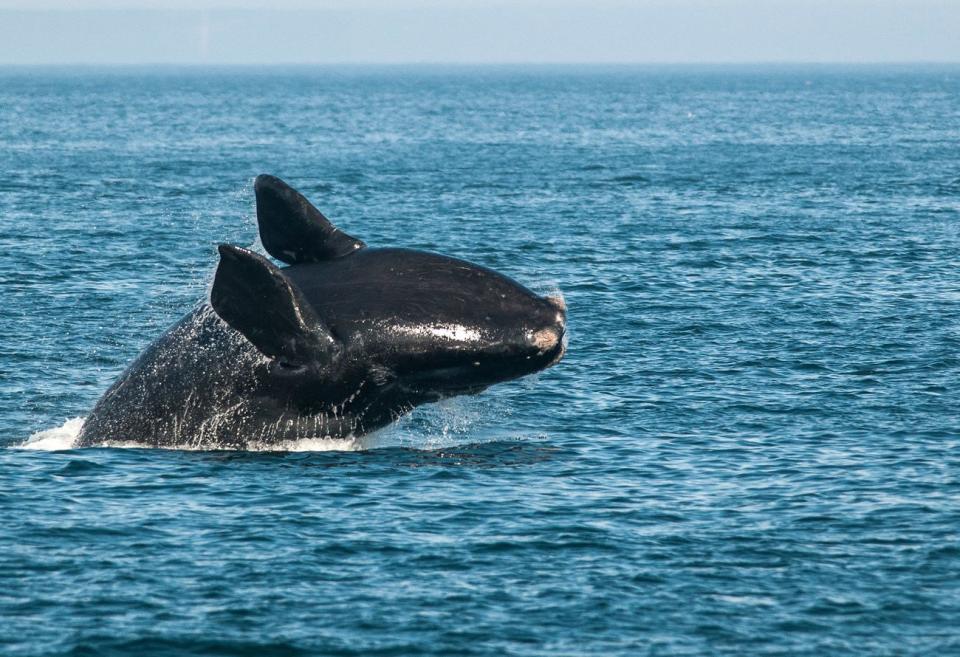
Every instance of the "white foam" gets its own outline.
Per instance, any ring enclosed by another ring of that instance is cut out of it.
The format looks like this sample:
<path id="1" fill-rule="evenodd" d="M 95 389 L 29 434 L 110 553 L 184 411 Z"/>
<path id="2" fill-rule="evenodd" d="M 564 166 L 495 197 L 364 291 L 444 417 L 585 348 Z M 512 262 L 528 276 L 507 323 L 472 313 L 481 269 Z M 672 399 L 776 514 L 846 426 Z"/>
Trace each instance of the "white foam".
<path id="1" fill-rule="evenodd" d="M 504 416 L 510 414 L 504 404 L 495 402 L 490 395 L 483 399 L 474 396 L 452 398 L 420 408 L 389 426 L 364 436 L 345 438 L 315 437 L 279 442 L 248 445 L 243 451 L 292 452 L 363 451 L 386 447 L 405 447 L 427 450 L 447 448 L 468 442 L 477 442 L 474 429 L 478 423 L 491 416 Z M 86 418 L 78 417 L 65 421 L 62 425 L 37 432 L 16 448 L 49 451 L 69 450 L 74 448 Z M 161 449 L 195 451 L 234 450 L 238 448 L 205 444 L 201 445 L 181 444 L 165 446 Z M 153 448 L 153 446 L 135 441 L 104 442 L 103 447 L 133 449 Z"/>
<path id="2" fill-rule="evenodd" d="M 60 426 L 42 430 L 33 434 L 21 445 L 16 448 L 49 451 L 69 450 L 73 448 L 83 426 L 85 418 L 77 417 L 66 421 Z"/>
<path id="3" fill-rule="evenodd" d="M 246 451 L 269 451 L 302 452 L 351 451 L 362 451 L 370 448 L 363 445 L 365 441 L 353 438 L 347 439 L 323 438 L 318 437 L 287 441 L 282 441 L 278 443 L 255 444 L 247 447 Z"/>
<path id="4" fill-rule="evenodd" d="M 274 443 L 256 444 L 248 446 L 245 451 L 277 451 L 300 452 L 345 451 L 361 451 L 377 447 L 379 440 L 376 433 L 360 438 L 340 439 L 319 437 Z M 59 451 L 73 449 L 86 418 L 77 417 L 65 421 L 62 425 L 42 430 L 31 435 L 23 444 L 12 446 L 16 449 L 51 451 Z M 105 447 L 129 449 L 142 449 L 152 447 L 132 440 L 104 443 Z M 167 449 L 197 451 L 208 451 L 214 449 L 225 449 L 207 445 L 203 446 L 189 445 L 171 445 L 162 448 Z"/>
<path id="5" fill-rule="evenodd" d="M 306 438 L 304 439 L 271 443 L 257 443 L 249 444 L 243 448 L 206 444 L 199 445 L 189 444 L 175 444 L 159 446 L 150 445 L 133 441 L 108 441 L 97 446 L 118 449 L 157 449 L 181 451 L 235 451 L 258 452 L 315 452 L 338 451 L 360 451 L 371 448 L 365 446 L 361 441 L 353 439 L 317 438 Z"/>

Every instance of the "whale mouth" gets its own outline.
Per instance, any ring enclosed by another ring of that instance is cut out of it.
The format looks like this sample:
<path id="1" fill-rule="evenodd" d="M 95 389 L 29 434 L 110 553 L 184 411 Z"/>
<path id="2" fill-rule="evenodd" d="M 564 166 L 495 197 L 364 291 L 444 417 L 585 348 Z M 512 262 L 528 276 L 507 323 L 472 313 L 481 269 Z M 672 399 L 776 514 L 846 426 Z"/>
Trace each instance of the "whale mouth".
<path id="1" fill-rule="evenodd" d="M 454 396 L 479 394 L 489 387 L 490 384 L 478 383 L 466 383 L 450 385 L 446 383 L 438 387 L 427 385 L 423 385 L 416 381 L 412 381 L 401 385 L 402 389 L 409 394 L 415 395 L 419 398 L 426 402 L 436 402 Z"/>

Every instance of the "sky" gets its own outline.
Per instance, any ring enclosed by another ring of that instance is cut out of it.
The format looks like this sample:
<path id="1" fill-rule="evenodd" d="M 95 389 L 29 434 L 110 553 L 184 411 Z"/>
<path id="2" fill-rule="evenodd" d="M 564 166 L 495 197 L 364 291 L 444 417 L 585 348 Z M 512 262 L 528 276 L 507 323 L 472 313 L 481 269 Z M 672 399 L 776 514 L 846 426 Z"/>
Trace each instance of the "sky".
<path id="1" fill-rule="evenodd" d="M 509 0 L 274 0 L 0 0 L 0 64 L 298 64 L 321 63 L 549 63 L 960 62 L 960 0 Z"/>

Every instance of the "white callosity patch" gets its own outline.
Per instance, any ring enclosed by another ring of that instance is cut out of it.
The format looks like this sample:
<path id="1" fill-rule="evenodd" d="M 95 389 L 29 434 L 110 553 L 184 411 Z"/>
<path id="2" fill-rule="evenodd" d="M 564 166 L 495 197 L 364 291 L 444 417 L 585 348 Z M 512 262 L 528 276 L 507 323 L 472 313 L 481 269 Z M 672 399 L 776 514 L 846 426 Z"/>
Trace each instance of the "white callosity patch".
<path id="1" fill-rule="evenodd" d="M 559 289 L 544 297 L 556 308 L 561 312 L 565 312 L 567 307 L 566 305 L 565 298 Z"/>
<path id="2" fill-rule="evenodd" d="M 533 333 L 531 339 L 534 346 L 542 353 L 554 348 L 559 341 L 559 335 L 554 329 L 543 329 Z"/>

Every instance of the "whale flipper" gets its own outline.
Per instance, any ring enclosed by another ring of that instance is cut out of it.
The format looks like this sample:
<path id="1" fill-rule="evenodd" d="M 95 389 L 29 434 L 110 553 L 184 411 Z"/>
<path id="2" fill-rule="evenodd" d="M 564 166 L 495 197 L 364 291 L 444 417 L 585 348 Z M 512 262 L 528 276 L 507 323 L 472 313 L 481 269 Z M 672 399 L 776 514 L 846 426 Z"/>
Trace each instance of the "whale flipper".
<path id="1" fill-rule="evenodd" d="M 257 216 L 260 236 L 263 246 L 270 255 L 287 264 L 317 262 L 347 255 L 366 246 L 363 242 L 344 233 L 335 226 L 301 194 L 275 176 L 263 174 L 257 177 L 254 185 L 256 198 Z"/>
<path id="2" fill-rule="evenodd" d="M 219 317 L 249 340 L 258 351 L 287 365 L 299 366 L 307 362 L 328 362 L 340 351 L 340 345 L 323 322 L 319 319 L 293 283 L 274 265 L 264 257 L 242 248 L 223 244 L 218 247 L 221 259 L 216 272 L 210 298 L 211 305 Z"/>

